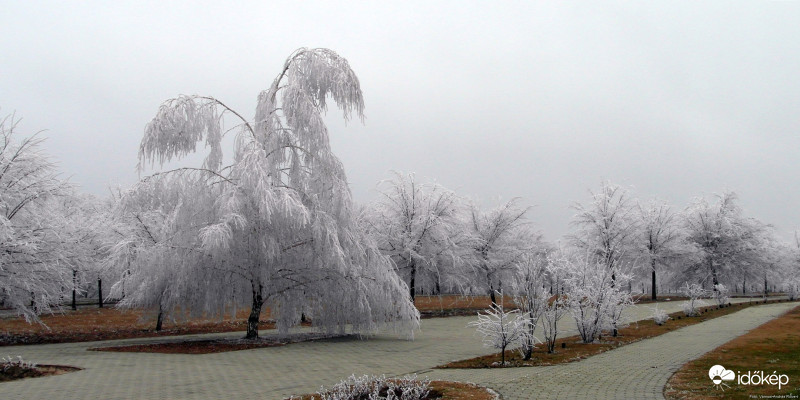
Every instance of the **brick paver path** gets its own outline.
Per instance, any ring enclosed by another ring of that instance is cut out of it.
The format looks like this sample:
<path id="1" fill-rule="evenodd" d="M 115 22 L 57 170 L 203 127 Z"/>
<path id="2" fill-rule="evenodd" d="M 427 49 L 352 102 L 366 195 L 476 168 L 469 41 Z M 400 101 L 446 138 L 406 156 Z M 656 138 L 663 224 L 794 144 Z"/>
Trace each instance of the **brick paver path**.
<path id="1" fill-rule="evenodd" d="M 453 360 L 491 353 L 492 349 L 483 348 L 473 329 L 466 326 L 475 317 L 453 317 L 423 320 L 421 330 L 414 341 L 403 340 L 392 334 L 381 334 L 366 340 L 351 338 L 293 344 L 288 346 L 203 355 L 189 355 L 103 352 L 86 351 L 90 347 L 159 341 L 164 339 L 134 339 L 117 341 L 2 347 L 0 353 L 22 357 L 26 360 L 44 364 L 74 365 L 84 370 L 62 375 L 0 383 L 0 399 L 281 399 L 290 395 L 316 391 L 322 385 L 329 386 L 350 375 L 373 374 L 400 375 L 415 372 L 427 372 L 431 367 Z M 615 386 L 629 375 L 644 373 L 640 366 L 614 367 L 625 371 L 622 378 L 605 374 L 598 366 L 589 374 L 580 369 L 572 372 L 568 369 L 588 365 L 606 365 L 593 360 L 611 356 L 622 350 L 647 344 L 642 342 L 576 363 L 558 367 L 493 370 L 458 370 L 436 371 L 430 376 L 450 376 L 469 381 L 484 383 L 498 390 L 507 398 L 531 398 L 531 393 L 554 393 L 564 389 L 575 390 L 582 385 L 600 387 Z M 720 339 L 706 344 L 705 338 L 688 357 L 695 357 L 757 325 L 779 311 L 789 308 L 784 304 L 760 307 L 748 312 L 747 318 L 727 318 L 734 327 L 713 328 L 709 335 Z M 632 320 L 645 319 L 653 313 L 646 305 L 630 309 Z M 679 361 L 653 356 L 641 361 L 664 360 L 646 367 L 671 368 Z M 674 353 L 675 349 L 664 349 L 639 350 L 628 357 L 622 357 L 626 363 L 642 357 L 644 351 Z M 674 302 L 659 305 L 668 312 L 677 311 L 681 304 Z M 238 337 L 243 333 L 213 335 Z M 653 387 L 664 384 L 653 377 Z M 646 390 L 641 386 L 633 385 L 630 390 Z M 567 379 L 570 373 L 583 375 Z M 650 391 L 657 394 L 661 391 L 659 387 Z M 543 374 L 547 380 L 534 377 Z M 670 342 L 663 346 L 676 346 Z"/>

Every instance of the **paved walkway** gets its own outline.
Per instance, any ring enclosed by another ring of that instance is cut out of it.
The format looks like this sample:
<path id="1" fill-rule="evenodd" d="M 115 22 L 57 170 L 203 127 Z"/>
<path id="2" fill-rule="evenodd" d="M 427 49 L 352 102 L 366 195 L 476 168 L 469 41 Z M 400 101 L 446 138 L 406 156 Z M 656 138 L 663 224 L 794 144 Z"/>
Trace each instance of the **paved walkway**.
<path id="1" fill-rule="evenodd" d="M 159 341 L 165 338 L 43 345 L 2 347 L 0 352 L 43 364 L 71 365 L 81 367 L 82 371 L 55 376 L 0 383 L 0 397 L 4 399 L 253 399 L 277 399 L 318 390 L 321 385 L 329 386 L 352 374 L 375 374 L 398 375 L 424 371 L 449 361 L 491 353 L 492 349 L 483 348 L 473 329 L 466 326 L 475 317 L 454 317 L 423 320 L 421 330 L 414 341 L 402 340 L 391 334 L 381 334 L 367 340 L 348 338 L 294 344 L 287 346 L 203 355 L 187 355 L 101 352 L 87 351 L 90 347 Z M 458 370 L 436 371 L 429 374 L 438 378 L 446 376 L 485 384 L 498 390 L 507 398 L 532 398 L 531 393 L 546 395 L 548 390 L 576 390 L 582 381 L 587 387 L 628 386 L 641 398 L 640 392 L 659 394 L 666 378 L 639 378 L 654 381 L 646 388 L 637 384 L 619 385 L 620 379 L 649 371 L 633 361 L 646 352 L 664 352 L 666 356 L 647 356 L 646 368 L 664 369 L 667 378 L 683 361 L 666 357 L 675 352 L 675 343 L 691 359 L 736 336 L 792 305 L 783 304 L 747 309 L 747 318 L 727 318 L 725 323 L 717 323 L 709 331 L 716 341 L 702 341 L 692 353 L 683 350 L 684 344 L 680 339 L 650 348 L 640 348 L 650 341 L 627 346 L 580 362 L 557 367 L 492 370 Z M 639 349 L 620 357 L 627 367 L 616 367 L 625 374 L 600 378 L 610 361 L 598 361 L 635 346 Z M 630 309 L 631 320 L 647 318 L 653 313 L 647 305 Z M 680 302 L 669 302 L 658 305 L 668 312 L 680 310 Z M 583 365 L 596 365 L 590 374 Z M 686 343 L 699 342 L 694 337 Z M 650 366 L 649 360 L 659 360 Z"/>
<path id="2" fill-rule="evenodd" d="M 432 379 L 468 381 L 491 387 L 506 399 L 663 399 L 663 389 L 671 375 L 684 364 L 768 321 L 797 306 L 797 303 L 779 303 L 747 308 L 739 312 L 681 329 L 650 339 L 641 341 L 576 362 L 548 367 L 538 367 L 483 370 L 435 370 L 425 374 Z"/>

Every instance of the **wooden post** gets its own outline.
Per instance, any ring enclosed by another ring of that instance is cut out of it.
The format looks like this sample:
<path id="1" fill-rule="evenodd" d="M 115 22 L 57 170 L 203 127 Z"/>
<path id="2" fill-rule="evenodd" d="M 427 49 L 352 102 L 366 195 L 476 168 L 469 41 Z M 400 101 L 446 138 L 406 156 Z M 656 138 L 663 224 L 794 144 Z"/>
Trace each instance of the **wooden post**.
<path id="1" fill-rule="evenodd" d="M 102 283 L 102 279 L 100 278 L 98 278 L 98 292 L 99 304 L 99 308 L 103 308 L 103 302 Z"/>

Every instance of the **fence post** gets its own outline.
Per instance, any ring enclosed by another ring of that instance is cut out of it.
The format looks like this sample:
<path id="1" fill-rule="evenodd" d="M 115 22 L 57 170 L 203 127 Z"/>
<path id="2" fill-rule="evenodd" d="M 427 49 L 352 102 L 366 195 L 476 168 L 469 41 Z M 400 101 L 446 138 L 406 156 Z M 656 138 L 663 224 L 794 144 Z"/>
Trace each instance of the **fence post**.
<path id="1" fill-rule="evenodd" d="M 99 308 L 103 308 L 103 303 L 102 284 L 102 279 L 100 278 L 98 278 L 98 290 L 99 304 Z"/>

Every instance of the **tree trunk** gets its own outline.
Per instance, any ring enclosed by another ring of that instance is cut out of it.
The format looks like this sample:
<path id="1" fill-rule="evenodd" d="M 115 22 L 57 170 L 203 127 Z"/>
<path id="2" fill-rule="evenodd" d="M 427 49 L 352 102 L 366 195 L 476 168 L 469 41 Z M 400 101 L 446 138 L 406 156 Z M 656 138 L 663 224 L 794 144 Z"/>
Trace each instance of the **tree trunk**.
<path id="1" fill-rule="evenodd" d="M 720 284 L 719 283 L 717 275 L 717 272 L 713 264 L 713 260 L 709 258 L 709 267 L 712 277 L 712 281 L 714 286 L 712 290 L 717 291 L 716 285 Z"/>
<path id="2" fill-rule="evenodd" d="M 655 260 L 656 259 L 652 259 L 651 262 L 652 271 L 651 288 L 652 293 L 651 295 L 651 299 L 655 301 L 657 298 L 656 276 Z"/>
<path id="3" fill-rule="evenodd" d="M 158 332 L 162 330 L 163 320 L 163 309 L 160 303 L 159 306 L 159 311 L 158 313 L 156 326 L 155 330 Z"/>
<path id="4" fill-rule="evenodd" d="M 493 286 L 491 283 L 491 280 L 489 280 L 489 292 L 491 303 L 491 304 L 496 305 L 497 305 L 494 287 Z"/>
<path id="5" fill-rule="evenodd" d="M 102 279 L 99 278 L 98 281 L 98 292 L 99 308 L 103 308 L 103 300 L 102 283 Z"/>
<path id="6" fill-rule="evenodd" d="M 246 339 L 254 339 L 258 338 L 258 329 L 259 319 L 261 311 L 263 304 L 263 298 L 261 293 L 263 288 L 262 285 L 258 285 L 257 291 L 254 285 L 253 290 L 253 300 L 252 305 L 251 312 L 248 318 L 247 328 Z"/>
<path id="7" fill-rule="evenodd" d="M 416 265 L 414 261 L 413 260 L 409 260 L 410 272 L 410 282 L 409 287 L 411 300 L 413 304 L 415 298 L 415 285 L 416 269 Z"/>
<path id="8" fill-rule="evenodd" d="M 532 355 L 532 351 L 534 346 L 534 341 L 533 336 L 535 328 L 534 330 L 533 324 L 529 324 L 529 335 L 526 341 L 527 343 L 523 359 L 527 361 L 531 359 Z M 528 314 L 528 318 L 533 321 L 533 313 L 531 310 Z M 531 308 L 533 307 L 528 307 Z"/>

